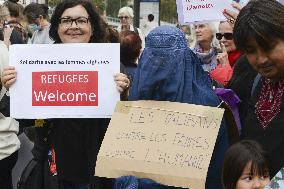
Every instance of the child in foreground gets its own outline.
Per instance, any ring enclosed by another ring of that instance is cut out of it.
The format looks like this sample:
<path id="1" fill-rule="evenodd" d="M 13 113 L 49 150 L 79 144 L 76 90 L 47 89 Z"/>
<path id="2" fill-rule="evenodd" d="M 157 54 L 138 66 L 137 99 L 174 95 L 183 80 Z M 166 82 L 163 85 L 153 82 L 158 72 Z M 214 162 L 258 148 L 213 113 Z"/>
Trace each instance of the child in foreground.
<path id="1" fill-rule="evenodd" d="M 269 171 L 268 166 L 263 149 L 261 147 L 257 142 L 249 140 L 244 140 L 235 144 L 229 148 L 225 155 L 224 160 L 222 175 L 223 183 L 223 189 L 263 189 L 270 181 Z"/>

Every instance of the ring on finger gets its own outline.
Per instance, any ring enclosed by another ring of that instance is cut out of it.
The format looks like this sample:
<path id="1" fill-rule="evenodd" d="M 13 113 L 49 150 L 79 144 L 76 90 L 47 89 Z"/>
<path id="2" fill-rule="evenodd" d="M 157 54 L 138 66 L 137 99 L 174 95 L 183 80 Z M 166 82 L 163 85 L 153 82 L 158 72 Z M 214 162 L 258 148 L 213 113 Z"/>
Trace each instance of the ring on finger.
<path id="1" fill-rule="evenodd" d="M 231 18 L 230 17 L 228 21 L 232 24 L 234 24 L 235 23 L 235 19 Z"/>

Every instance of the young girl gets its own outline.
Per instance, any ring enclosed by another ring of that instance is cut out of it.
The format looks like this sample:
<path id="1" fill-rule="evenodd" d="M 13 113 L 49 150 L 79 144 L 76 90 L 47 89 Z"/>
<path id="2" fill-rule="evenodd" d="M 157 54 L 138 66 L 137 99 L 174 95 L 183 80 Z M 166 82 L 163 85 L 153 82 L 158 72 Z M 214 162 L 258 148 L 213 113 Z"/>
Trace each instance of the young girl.
<path id="1" fill-rule="evenodd" d="M 224 160 L 222 176 L 223 180 L 223 189 L 262 189 L 268 184 L 270 180 L 269 171 L 266 159 L 265 160 L 264 152 L 261 147 L 257 142 L 249 140 L 244 140 L 235 144 L 229 148 L 225 155 Z"/>

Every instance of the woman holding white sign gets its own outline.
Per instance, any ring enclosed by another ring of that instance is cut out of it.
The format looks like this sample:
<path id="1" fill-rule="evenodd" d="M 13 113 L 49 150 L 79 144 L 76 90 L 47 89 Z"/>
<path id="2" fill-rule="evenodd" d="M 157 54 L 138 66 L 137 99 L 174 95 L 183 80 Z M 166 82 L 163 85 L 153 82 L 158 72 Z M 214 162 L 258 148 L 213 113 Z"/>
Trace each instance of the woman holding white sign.
<path id="1" fill-rule="evenodd" d="M 59 184 L 64 186 L 64 189 L 87 189 L 89 186 L 90 179 L 94 173 L 96 157 L 108 123 L 109 119 L 53 119 L 48 121 L 52 127 L 45 132 L 41 133 L 39 137 L 40 142 L 51 147 L 52 148 L 48 149 L 51 160 L 56 160 L 50 162 L 52 174 L 58 176 Z M 87 0 L 67 0 L 58 4 L 51 19 L 50 36 L 56 43 L 99 43 L 106 42 L 106 28 L 103 26 L 101 18 L 95 10 L 93 4 Z M 10 87 L 16 80 L 16 70 L 10 66 L 3 72 L 2 82 L 5 87 Z M 118 91 L 121 93 L 125 92 L 129 86 L 129 81 L 125 74 L 119 73 L 114 76 Z M 108 186 L 99 186 L 100 182 L 94 188 L 111 188 Z M 48 138 L 48 143 L 44 140 Z M 44 157 L 48 155 L 45 153 Z"/>

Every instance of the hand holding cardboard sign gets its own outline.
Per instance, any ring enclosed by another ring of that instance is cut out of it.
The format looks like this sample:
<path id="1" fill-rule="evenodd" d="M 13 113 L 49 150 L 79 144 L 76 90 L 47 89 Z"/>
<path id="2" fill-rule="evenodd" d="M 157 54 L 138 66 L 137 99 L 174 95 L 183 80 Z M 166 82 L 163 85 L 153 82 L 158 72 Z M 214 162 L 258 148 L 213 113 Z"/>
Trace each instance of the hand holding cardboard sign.
<path id="1" fill-rule="evenodd" d="M 120 94 L 124 92 L 129 88 L 130 82 L 130 81 L 125 74 L 121 73 L 118 73 L 114 75 L 114 79 L 116 83 L 117 87 L 117 91 L 118 90 Z"/>

